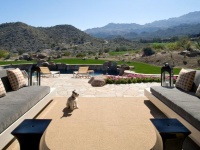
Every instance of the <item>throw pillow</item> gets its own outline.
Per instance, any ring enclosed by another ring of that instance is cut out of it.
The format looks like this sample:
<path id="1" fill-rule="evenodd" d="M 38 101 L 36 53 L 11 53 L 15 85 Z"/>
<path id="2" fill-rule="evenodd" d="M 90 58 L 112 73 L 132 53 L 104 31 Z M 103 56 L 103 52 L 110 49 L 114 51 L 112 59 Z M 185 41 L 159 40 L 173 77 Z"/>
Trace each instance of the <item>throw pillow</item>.
<path id="1" fill-rule="evenodd" d="M 24 77 L 21 71 L 19 70 L 21 69 L 16 68 L 18 69 L 11 70 L 7 70 L 7 75 L 10 83 L 13 90 L 17 90 L 25 86 L 26 86 L 26 82 Z"/>
<path id="2" fill-rule="evenodd" d="M 6 90 L 5 92 L 4 83 L 3 85 L 1 78 L 0 81 L 0 97 L 2 97 L 6 95 Z"/>
<path id="3" fill-rule="evenodd" d="M 200 83 L 196 91 L 195 95 L 198 97 L 200 97 Z"/>
<path id="4" fill-rule="evenodd" d="M 182 69 L 179 74 L 179 75 L 175 84 L 176 87 L 181 89 L 185 91 L 190 91 L 192 87 L 196 71 L 194 70 L 190 71 L 185 69 Z"/>

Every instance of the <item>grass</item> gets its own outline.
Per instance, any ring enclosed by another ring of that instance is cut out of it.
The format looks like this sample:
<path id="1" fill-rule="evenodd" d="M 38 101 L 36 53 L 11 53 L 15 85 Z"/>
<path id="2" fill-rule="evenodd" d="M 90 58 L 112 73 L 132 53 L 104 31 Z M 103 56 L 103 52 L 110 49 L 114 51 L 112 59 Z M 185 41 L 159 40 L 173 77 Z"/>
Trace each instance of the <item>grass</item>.
<path id="1" fill-rule="evenodd" d="M 134 66 L 136 68 L 132 70 L 138 73 L 151 74 L 160 74 L 161 72 L 161 66 L 156 66 L 139 62 L 134 62 L 126 63 L 128 62 L 117 61 L 117 65 L 126 64 L 130 66 Z M 52 62 L 66 64 L 102 64 L 109 60 L 92 59 L 88 59 L 84 60 L 77 58 L 70 58 L 68 59 L 60 59 L 52 60 Z M 27 64 L 36 63 L 36 61 L 0 61 L 0 65 L 21 64 Z M 174 74 L 178 74 L 179 73 L 181 69 L 179 68 L 174 68 Z"/>
<path id="2" fill-rule="evenodd" d="M 37 62 L 35 61 L 28 61 L 22 60 L 24 61 L 0 61 L 0 65 L 2 66 L 3 65 L 9 65 L 14 64 L 12 65 L 17 64 L 32 64 Z"/>
<path id="3" fill-rule="evenodd" d="M 138 73 L 151 74 L 160 74 L 161 72 L 161 66 L 156 66 L 144 63 L 138 62 L 132 62 L 128 63 L 125 63 L 126 64 L 130 66 L 134 66 L 136 68 L 134 69 L 132 70 Z M 173 69 L 174 73 L 175 74 L 179 74 L 179 73 L 181 69 L 182 68 L 175 68 Z M 118 62 L 118 64 L 125 64 L 123 63 L 125 62 Z"/>
<path id="4" fill-rule="evenodd" d="M 109 52 L 109 55 L 112 56 L 120 56 L 126 54 L 132 54 L 138 52 L 136 50 L 133 50 L 129 51 L 124 51 L 114 52 L 116 51 Z"/>

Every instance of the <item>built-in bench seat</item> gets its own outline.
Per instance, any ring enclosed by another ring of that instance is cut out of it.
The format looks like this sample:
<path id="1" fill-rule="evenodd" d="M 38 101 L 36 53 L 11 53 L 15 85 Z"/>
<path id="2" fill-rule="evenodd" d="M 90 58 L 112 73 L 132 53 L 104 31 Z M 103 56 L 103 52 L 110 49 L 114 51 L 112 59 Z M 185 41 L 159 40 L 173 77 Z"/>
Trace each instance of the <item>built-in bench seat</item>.
<path id="1" fill-rule="evenodd" d="M 1 133 L 24 114 L 31 108 L 39 101 L 43 98 L 48 94 L 50 93 L 50 87 L 46 86 L 38 86 L 37 88 L 33 86 L 28 86 L 30 87 L 25 87 L 13 92 L 7 92 L 6 96 L 1 98 L 0 99 L 0 133 Z"/>
<path id="2" fill-rule="evenodd" d="M 197 70 L 195 76 L 193 86 L 190 92 L 185 91 L 175 87 L 173 88 L 158 86 L 153 86 L 144 90 L 144 95 L 169 118 L 176 118 L 180 121 L 192 132 L 190 136 L 192 140 L 200 146 L 200 98 L 195 95 L 195 93 L 200 82 L 200 71 Z"/>
<path id="3" fill-rule="evenodd" d="M 6 95 L 5 96 L 0 98 L 0 149 L 2 149 L 14 138 L 12 134 L 11 133 L 24 119 L 31 119 L 35 117 L 53 98 L 55 94 L 55 88 L 51 88 L 47 86 L 26 86 L 14 91 L 12 89 L 7 76 L 7 71 L 3 69 L 4 70 L 0 70 L 0 77 L 6 91 Z"/>

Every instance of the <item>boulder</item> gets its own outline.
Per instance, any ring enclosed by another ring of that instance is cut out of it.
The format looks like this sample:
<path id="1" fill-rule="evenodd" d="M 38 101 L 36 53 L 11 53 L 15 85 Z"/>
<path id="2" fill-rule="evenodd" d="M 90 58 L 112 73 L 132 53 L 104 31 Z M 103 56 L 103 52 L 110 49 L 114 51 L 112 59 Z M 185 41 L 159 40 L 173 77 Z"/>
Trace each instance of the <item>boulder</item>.
<path id="1" fill-rule="evenodd" d="M 88 82 L 89 83 L 94 87 L 101 87 L 105 85 L 106 83 L 106 81 L 105 81 L 107 77 L 102 75 L 98 76 L 92 77 L 91 78 Z"/>

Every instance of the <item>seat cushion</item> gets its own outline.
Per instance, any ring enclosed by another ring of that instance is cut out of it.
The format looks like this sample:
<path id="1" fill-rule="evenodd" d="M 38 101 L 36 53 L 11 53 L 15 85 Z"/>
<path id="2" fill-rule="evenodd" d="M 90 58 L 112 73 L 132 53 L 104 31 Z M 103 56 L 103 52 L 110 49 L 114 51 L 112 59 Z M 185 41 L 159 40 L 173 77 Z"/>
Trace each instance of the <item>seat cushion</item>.
<path id="1" fill-rule="evenodd" d="M 179 74 L 179 75 L 175 84 L 176 87 L 181 88 L 181 89 L 186 91 L 190 91 L 193 85 L 193 83 L 196 71 L 190 71 L 183 69 L 182 69 Z"/>
<path id="2" fill-rule="evenodd" d="M 195 93 L 196 96 L 199 97 L 200 97 L 200 85 L 199 85 Z"/>
<path id="3" fill-rule="evenodd" d="M 186 92 L 182 90 L 175 88 L 169 88 L 158 86 L 152 86 L 150 89 L 153 95 L 159 99 L 161 101 L 175 112 L 178 114 L 192 125 L 198 129 L 200 132 L 200 99 L 197 97 L 196 97 L 194 92 Z"/>
<path id="4" fill-rule="evenodd" d="M 3 84 L 1 78 L 0 81 L 0 97 L 2 97 L 6 95 L 6 92 Z"/>
<path id="5" fill-rule="evenodd" d="M 25 86 L 26 86 L 26 82 L 24 77 L 22 73 L 19 69 L 20 68 L 17 68 L 13 70 L 7 70 L 7 75 L 10 83 L 13 90 L 17 90 Z"/>
<path id="6" fill-rule="evenodd" d="M 0 70 L 0 77 L 4 86 L 4 87 L 6 91 L 7 92 L 12 90 L 10 83 L 7 76 L 7 70 L 9 69 L 4 69 Z"/>
<path id="7" fill-rule="evenodd" d="M 30 109 L 50 92 L 50 87 L 46 86 L 30 86 L 28 87 L 24 87 L 16 91 L 9 92 L 8 91 L 6 96 L 1 98 L 0 99 L 0 133 L 2 132 L 14 122 L 24 114 Z"/>

